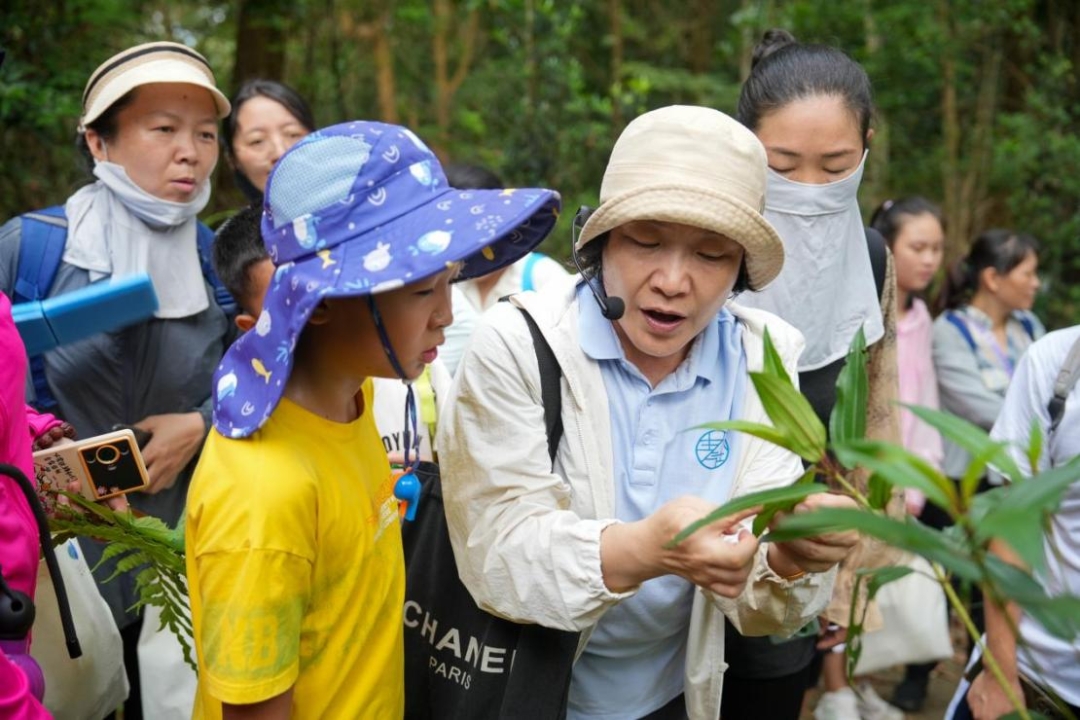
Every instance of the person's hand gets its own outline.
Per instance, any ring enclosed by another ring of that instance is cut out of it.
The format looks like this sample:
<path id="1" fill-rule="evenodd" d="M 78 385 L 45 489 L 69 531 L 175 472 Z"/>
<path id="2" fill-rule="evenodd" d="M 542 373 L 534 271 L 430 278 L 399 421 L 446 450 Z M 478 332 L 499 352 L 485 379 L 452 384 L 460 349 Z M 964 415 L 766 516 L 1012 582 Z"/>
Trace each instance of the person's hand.
<path id="1" fill-rule="evenodd" d="M 975 720 L 995 720 L 1016 710 L 1004 690 L 994 677 L 984 669 L 976 676 L 967 693 L 967 700 Z M 1019 702 L 1024 706 L 1024 696 L 1018 678 L 1013 678 L 1010 684 Z"/>
<path id="2" fill-rule="evenodd" d="M 854 530 L 847 530 L 808 538 L 803 538 L 775 544 L 770 549 L 769 562 L 775 572 L 784 577 L 793 575 L 800 571 L 814 573 L 827 571 L 846 557 L 859 540 L 858 532 Z M 811 512 L 820 508 L 858 508 L 856 502 L 850 497 L 829 493 L 821 493 L 809 496 L 794 508 L 794 514 Z M 773 522 L 778 522 L 785 513 L 778 513 Z"/>
<path id="3" fill-rule="evenodd" d="M 52 428 L 34 439 L 32 450 L 35 452 L 61 444 L 65 441 L 73 441 L 77 435 L 73 426 L 66 421 Z"/>
<path id="4" fill-rule="evenodd" d="M 99 501 L 97 501 L 116 512 L 126 512 L 130 510 L 130 506 L 125 495 L 119 495 Z M 81 494 L 82 490 L 80 480 L 76 479 L 67 484 L 66 491 L 72 494 Z M 57 501 L 75 512 L 84 512 L 80 506 L 73 504 L 65 497 L 61 496 Z M 117 488 L 110 488 L 110 492 L 115 492 Z"/>
<path id="5" fill-rule="evenodd" d="M 196 412 L 191 413 L 167 414 L 148 416 L 134 425 L 152 433 L 152 437 L 143 449 L 141 453 L 148 472 L 150 483 L 145 492 L 155 494 L 171 487 L 175 482 L 179 474 L 197 453 L 204 439 L 205 427 L 202 416 Z"/>
<path id="6" fill-rule="evenodd" d="M 646 520 L 652 527 L 656 544 L 660 551 L 658 560 L 664 574 L 679 575 L 694 584 L 723 597 L 734 598 L 741 594 L 750 575 L 759 541 L 747 530 L 739 527 L 739 522 L 759 511 L 755 508 L 722 518 L 699 530 L 673 548 L 664 547 L 677 533 L 718 507 L 703 499 L 695 497 L 683 497 L 667 502 Z"/>
<path id="7" fill-rule="evenodd" d="M 816 646 L 817 650 L 829 650 L 846 641 L 847 628 L 838 625 L 830 622 L 823 616 L 820 620 L 821 631 L 819 631 L 818 640 Z"/>

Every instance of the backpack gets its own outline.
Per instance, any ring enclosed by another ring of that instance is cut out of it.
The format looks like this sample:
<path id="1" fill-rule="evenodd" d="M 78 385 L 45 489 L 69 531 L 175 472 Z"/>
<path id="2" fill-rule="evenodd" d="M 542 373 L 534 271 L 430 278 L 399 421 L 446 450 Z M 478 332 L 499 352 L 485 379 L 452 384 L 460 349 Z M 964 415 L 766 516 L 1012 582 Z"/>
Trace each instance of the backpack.
<path id="1" fill-rule="evenodd" d="M 977 346 L 974 338 L 964 320 L 953 310 L 945 310 L 944 315 L 945 319 L 953 325 L 958 330 L 969 346 L 972 352 L 977 352 Z M 1025 331 L 1033 341 L 1035 338 L 1035 327 L 1032 319 L 1028 314 L 1013 315 L 1018 320 Z"/>
<path id="2" fill-rule="evenodd" d="M 21 215 L 21 237 L 14 290 L 11 300 L 13 304 L 46 299 L 60 265 L 66 244 L 68 225 L 64 205 L 59 205 Z M 212 266 L 212 246 L 215 233 L 200 221 L 197 225 L 197 242 L 200 264 L 204 277 L 213 289 L 214 301 L 229 315 L 236 314 L 236 303 L 218 277 Z M 46 382 L 43 354 L 30 358 L 30 372 L 37 406 L 42 409 L 54 408 L 57 403 Z"/>

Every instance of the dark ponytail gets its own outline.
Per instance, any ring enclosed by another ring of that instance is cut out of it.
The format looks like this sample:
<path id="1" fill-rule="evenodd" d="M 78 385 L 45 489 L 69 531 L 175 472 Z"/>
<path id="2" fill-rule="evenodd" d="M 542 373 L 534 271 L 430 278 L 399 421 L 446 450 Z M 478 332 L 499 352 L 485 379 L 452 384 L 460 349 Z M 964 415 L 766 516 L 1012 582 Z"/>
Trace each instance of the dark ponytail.
<path id="1" fill-rule="evenodd" d="M 742 87 L 737 108 L 737 119 L 752 130 L 756 130 L 762 118 L 798 100 L 821 96 L 835 96 L 841 98 L 857 120 L 864 143 L 869 130 L 873 107 L 871 83 L 864 69 L 843 52 L 830 46 L 798 43 L 792 34 L 783 29 L 772 29 L 767 31 L 753 52 L 751 74 Z"/>
<path id="2" fill-rule="evenodd" d="M 945 221 L 940 207 L 922 196 L 908 196 L 895 200 L 888 200 L 881 204 L 873 214 L 870 221 L 870 226 L 881 233 L 891 250 L 905 223 L 909 220 L 922 215 L 932 215 L 945 229 Z"/>
<path id="3" fill-rule="evenodd" d="M 935 304 L 938 311 L 958 308 L 969 302 L 979 289 L 981 276 L 984 270 L 992 267 L 1000 275 L 1008 274 L 1026 259 L 1029 255 L 1038 253 L 1039 244 L 1033 236 L 1004 229 L 992 229 L 984 232 L 975 239 L 967 256 L 959 260 L 949 268 L 941 291 Z"/>

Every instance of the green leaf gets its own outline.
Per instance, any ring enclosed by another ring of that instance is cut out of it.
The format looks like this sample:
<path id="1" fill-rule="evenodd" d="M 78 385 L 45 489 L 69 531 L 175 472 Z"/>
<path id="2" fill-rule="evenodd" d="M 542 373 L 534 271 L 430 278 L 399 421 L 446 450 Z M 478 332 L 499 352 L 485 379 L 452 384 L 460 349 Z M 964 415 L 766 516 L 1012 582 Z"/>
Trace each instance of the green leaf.
<path id="1" fill-rule="evenodd" d="M 787 380 L 775 376 L 762 373 L 751 373 L 751 379 L 766 412 L 776 428 L 782 435 L 790 438 L 793 451 L 809 462 L 819 462 L 825 454 L 826 435 L 825 429 L 805 397 Z"/>
<path id="2" fill-rule="evenodd" d="M 833 450 L 840 462 L 848 468 L 864 467 L 893 486 L 916 489 L 924 493 L 928 499 L 946 510 L 955 517 L 958 501 L 956 490 L 953 482 L 921 457 L 894 444 L 875 440 L 853 440 L 843 443 L 833 443 Z"/>
<path id="3" fill-rule="evenodd" d="M 971 455 L 977 457 L 987 457 L 989 461 L 999 471 L 1015 482 L 1023 477 L 1018 467 L 1007 451 L 1007 444 L 991 440 L 986 432 L 969 421 L 942 411 L 914 405 L 903 405 L 916 416 L 939 431 L 943 437 L 953 442 L 964 449 Z M 996 447 L 998 451 L 987 454 L 989 447 Z"/>
<path id="4" fill-rule="evenodd" d="M 986 557 L 986 567 L 988 575 L 996 591 L 1000 596 L 1015 602 L 1031 617 L 1052 634 L 1067 641 L 1073 641 L 1080 633 L 1080 597 L 1065 595 L 1049 596 L 1038 581 L 1029 573 L 992 555 Z"/>
<path id="5" fill-rule="evenodd" d="M 1041 459 L 1044 439 L 1041 426 L 1038 419 L 1036 418 L 1032 420 L 1031 429 L 1029 436 L 1029 441 L 1026 454 L 1028 459 L 1030 471 L 1033 473 L 1037 472 L 1041 465 L 1040 461 Z"/>
<path id="6" fill-rule="evenodd" d="M 708 429 L 720 431 L 733 431 L 742 432 L 759 438 L 778 446 L 794 452 L 793 442 L 790 438 L 784 435 L 774 427 L 767 425 L 740 420 L 731 420 L 719 422 L 707 423 L 696 426 L 692 429 Z"/>
<path id="7" fill-rule="evenodd" d="M 1044 528 L 1047 517 L 1058 508 L 1065 493 L 1072 484 L 1080 479 L 1080 456 L 1068 463 L 1039 474 L 1022 483 L 1017 483 L 995 490 L 992 507 L 987 508 L 981 504 L 978 522 L 973 524 L 976 541 L 985 542 L 992 538 L 1000 538 L 1016 551 L 1028 566 L 1040 570 L 1045 567 Z"/>
<path id="8" fill-rule="evenodd" d="M 866 416 L 869 392 L 866 365 L 866 344 L 864 330 L 860 327 L 852 341 L 844 366 L 840 372 L 836 385 L 836 401 L 829 418 L 829 436 L 835 443 L 865 438 Z"/>
<path id="9" fill-rule="evenodd" d="M 867 498 L 871 508 L 878 510 L 884 510 L 887 506 L 892 497 L 892 484 L 879 473 L 873 473 L 868 480 L 868 486 L 869 494 Z"/>
<path id="10" fill-rule="evenodd" d="M 823 508 L 811 512 L 788 515 L 777 522 L 775 528 L 762 538 L 760 542 L 784 542 L 795 539 L 854 529 L 865 535 L 878 539 L 892 546 L 904 549 L 922 556 L 931 562 L 935 562 L 964 579 L 976 582 L 982 580 L 982 573 L 966 547 L 954 538 L 919 523 L 912 518 L 894 519 L 870 511 L 844 508 Z"/>
<path id="11" fill-rule="evenodd" d="M 789 512 L 800 501 L 796 500 L 789 503 L 779 503 L 771 504 L 755 517 L 752 526 L 752 531 L 755 536 L 760 537 L 768 527 L 778 512 Z M 793 485 L 804 485 L 812 483 L 817 474 L 817 468 L 811 467 Z"/>
<path id="12" fill-rule="evenodd" d="M 855 572 L 859 575 L 863 575 L 869 577 L 867 588 L 867 592 L 868 598 L 872 599 L 882 587 L 914 572 L 913 568 L 901 565 L 896 565 L 877 568 L 860 569 Z"/>
<path id="13" fill-rule="evenodd" d="M 783 362 L 773 343 L 767 325 L 764 332 L 764 346 L 763 373 L 777 377 L 785 381 L 790 384 L 791 380 L 783 364 Z"/>
<path id="14" fill-rule="evenodd" d="M 702 528 L 730 515 L 761 505 L 764 512 L 775 506 L 793 506 L 810 495 L 829 491 L 827 487 L 817 484 L 794 484 L 787 486 L 742 495 L 720 506 L 701 519 L 690 524 L 665 545 L 666 548 L 673 548 Z"/>

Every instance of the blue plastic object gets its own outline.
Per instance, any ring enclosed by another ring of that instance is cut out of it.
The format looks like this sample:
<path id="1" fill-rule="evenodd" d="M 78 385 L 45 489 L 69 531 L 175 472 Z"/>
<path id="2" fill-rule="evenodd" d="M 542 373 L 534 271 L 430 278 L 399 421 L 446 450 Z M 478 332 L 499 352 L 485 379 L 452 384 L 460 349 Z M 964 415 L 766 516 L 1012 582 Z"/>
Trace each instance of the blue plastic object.
<path id="1" fill-rule="evenodd" d="M 394 488 L 394 496 L 404 504 L 404 519 L 411 522 L 415 519 L 419 503 L 421 492 L 421 483 L 414 473 L 408 472 L 400 477 L 396 482 Z"/>
<path id="2" fill-rule="evenodd" d="M 121 328 L 150 318 L 159 306 L 150 278 L 146 273 L 120 279 L 92 284 L 79 290 L 45 299 L 19 303 L 13 306 L 12 314 L 29 356 L 34 356 L 63 345 L 103 332 Z"/>

